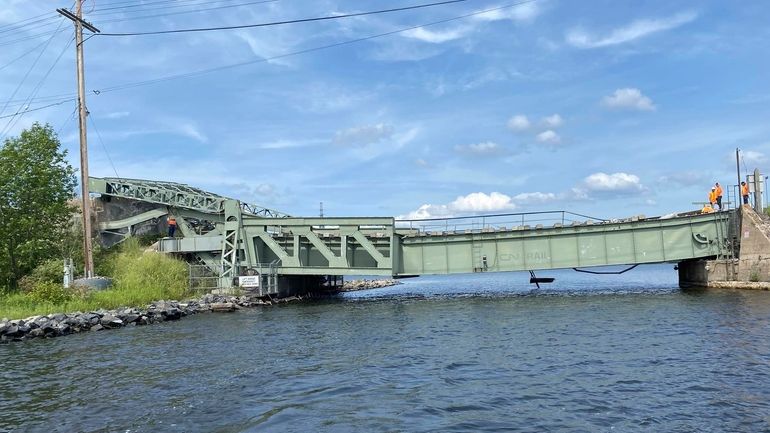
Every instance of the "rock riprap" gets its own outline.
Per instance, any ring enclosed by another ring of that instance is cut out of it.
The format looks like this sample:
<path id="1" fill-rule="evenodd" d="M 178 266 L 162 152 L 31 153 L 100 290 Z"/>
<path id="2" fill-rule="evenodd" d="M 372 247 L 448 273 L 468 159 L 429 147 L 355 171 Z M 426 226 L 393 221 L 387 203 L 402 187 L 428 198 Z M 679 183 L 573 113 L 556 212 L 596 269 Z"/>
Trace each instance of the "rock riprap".
<path id="1" fill-rule="evenodd" d="M 377 279 L 375 280 L 353 280 L 344 282 L 341 288 L 341 291 L 354 291 L 372 289 L 387 287 L 402 284 L 400 281 L 392 279 Z"/>
<path id="2" fill-rule="evenodd" d="M 48 338 L 89 331 L 96 331 L 120 328 L 128 326 L 147 325 L 160 322 L 177 320 L 189 315 L 205 312 L 230 312 L 238 309 L 264 305 L 271 305 L 273 302 L 239 296 L 214 295 L 208 294 L 199 299 L 183 301 L 167 301 L 163 300 L 151 303 L 145 308 L 125 308 L 113 310 L 100 310 L 88 312 L 78 312 L 67 314 L 57 313 L 14 320 L 0 319 L 0 343 L 38 338 Z"/>

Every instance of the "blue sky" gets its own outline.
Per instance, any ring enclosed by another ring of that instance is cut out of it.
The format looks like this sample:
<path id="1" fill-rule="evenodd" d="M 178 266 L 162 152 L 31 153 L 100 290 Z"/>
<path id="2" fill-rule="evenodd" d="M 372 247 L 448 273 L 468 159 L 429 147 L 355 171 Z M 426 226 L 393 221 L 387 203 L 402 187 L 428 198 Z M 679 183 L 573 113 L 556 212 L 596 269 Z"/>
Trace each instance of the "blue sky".
<path id="1" fill-rule="evenodd" d="M 541 0 L 506 8 L 506 3 L 472 1 L 411 11 L 312 23 L 215 32 L 123 37 L 96 36 L 85 42 L 91 174 L 182 182 L 296 215 L 317 215 L 320 201 L 329 216 L 438 216 L 564 209 L 602 217 L 661 214 L 696 208 L 714 182 L 735 184 L 735 147 L 743 149 L 743 168 L 765 170 L 770 152 L 770 55 L 770 6 L 766 2 L 600 1 Z M 124 0 L 85 1 L 86 18 L 105 33 L 236 25 L 373 10 L 423 3 L 419 1 L 343 1 L 149 0 L 131 5 Z M 75 65 L 69 21 L 64 23 L 32 69 L 33 62 L 60 21 L 54 18 L 19 29 L 0 27 L 0 107 L 12 99 L 1 115 L 57 102 L 75 93 Z M 71 120 L 73 101 L 12 118 L 11 135 L 37 121 L 52 123 L 77 166 L 77 122 Z M 71 6 L 72 2 L 7 0 L 0 12 L 0 26 Z M 277 58 L 284 54 L 416 26 L 495 8 L 491 12 L 306 54 Z M 111 87 L 247 62 L 244 66 L 111 91 Z M 43 76 L 61 52 L 65 52 L 45 81 Z M 40 82 L 36 97 L 59 97 L 26 101 Z M 29 55 L 2 67 L 32 49 Z M 14 91 L 30 69 L 30 76 Z"/>

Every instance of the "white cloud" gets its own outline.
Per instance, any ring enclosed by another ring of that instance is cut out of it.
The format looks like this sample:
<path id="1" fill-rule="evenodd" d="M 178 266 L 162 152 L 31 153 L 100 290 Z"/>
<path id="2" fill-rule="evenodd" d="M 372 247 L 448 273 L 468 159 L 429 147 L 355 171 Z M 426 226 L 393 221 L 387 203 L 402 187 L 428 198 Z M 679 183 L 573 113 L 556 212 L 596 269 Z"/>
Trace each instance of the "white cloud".
<path id="1" fill-rule="evenodd" d="M 708 177 L 704 172 L 692 171 L 684 171 L 658 177 L 658 183 L 665 185 L 670 185 L 689 186 L 701 183 L 708 186 Z"/>
<path id="2" fill-rule="evenodd" d="M 763 164 L 767 162 L 767 157 L 762 153 L 756 151 L 746 150 L 741 152 L 742 162 L 748 166 L 750 166 L 749 169 L 753 169 L 755 166 Z M 733 155 L 731 159 L 735 157 Z"/>
<path id="3" fill-rule="evenodd" d="M 488 212 L 506 210 L 514 209 L 515 207 L 510 196 L 497 192 L 493 192 L 489 195 L 482 192 L 475 192 L 467 195 L 457 197 L 453 202 L 449 204 L 449 208 L 458 212 Z"/>
<path id="4" fill-rule="evenodd" d="M 105 115 L 102 117 L 109 119 L 118 119 L 122 118 L 127 117 L 131 114 L 127 111 L 119 111 L 117 112 L 112 112 Z"/>
<path id="5" fill-rule="evenodd" d="M 502 149 L 497 143 L 489 141 L 484 142 L 476 143 L 465 145 L 457 145 L 454 147 L 455 151 L 477 155 L 492 155 L 500 153 Z"/>
<path id="6" fill-rule="evenodd" d="M 554 115 L 544 117 L 541 123 L 547 127 L 550 128 L 557 128 L 563 125 L 563 121 L 562 117 L 558 114 L 552 114 Z"/>
<path id="7" fill-rule="evenodd" d="M 621 172 L 611 174 L 607 174 L 602 172 L 598 172 L 590 175 L 585 178 L 583 182 L 585 188 L 591 191 L 602 192 L 638 192 L 644 189 L 638 176 Z"/>
<path id="8" fill-rule="evenodd" d="M 513 201 L 519 204 L 539 204 L 546 203 L 557 200 L 558 196 L 554 193 L 532 192 L 526 193 L 520 193 L 513 197 Z"/>
<path id="9" fill-rule="evenodd" d="M 421 158 L 419 158 L 415 160 L 415 164 L 421 167 L 429 167 L 430 164 L 425 160 Z"/>
<path id="10" fill-rule="evenodd" d="M 536 136 L 537 141 L 545 144 L 556 145 L 561 143 L 561 138 L 555 131 L 551 130 L 546 130 Z"/>
<path id="11" fill-rule="evenodd" d="M 643 111 L 654 111 L 656 107 L 650 98 L 642 94 L 640 90 L 635 88 L 621 88 L 623 89 L 618 89 L 610 96 L 605 97 L 602 102 L 604 106 L 614 109 L 633 109 Z"/>
<path id="12" fill-rule="evenodd" d="M 190 123 L 185 123 L 183 124 L 179 124 L 172 128 L 173 132 L 174 132 L 187 137 L 203 143 L 209 142 L 207 136 L 202 133 L 197 126 Z"/>
<path id="13" fill-rule="evenodd" d="M 502 8 L 486 12 L 473 16 L 474 19 L 480 21 L 490 21 L 509 20 L 521 22 L 528 22 L 534 20 L 542 12 L 538 5 L 539 4 L 533 2 L 528 3 L 509 8 Z"/>
<path id="14" fill-rule="evenodd" d="M 515 115 L 508 120 L 507 124 L 508 128 L 515 132 L 519 132 L 524 131 L 530 128 L 531 124 L 527 116 L 523 115 Z"/>
<path id="15" fill-rule="evenodd" d="M 394 128 L 390 125 L 381 123 L 374 125 L 368 125 L 346 129 L 347 130 L 337 131 L 333 140 L 334 144 L 353 146 L 363 146 L 389 139 L 393 136 Z"/>
<path id="16" fill-rule="evenodd" d="M 602 47 L 620 44 L 632 41 L 658 32 L 672 29 L 690 22 L 696 19 L 698 15 L 695 12 L 690 11 L 680 13 L 670 17 L 653 19 L 643 19 L 634 21 L 627 25 L 613 30 L 607 35 L 601 36 L 592 34 L 585 30 L 580 28 L 573 29 L 568 32 L 566 36 L 566 41 L 570 44 L 576 47 L 585 49 Z"/>
<path id="17" fill-rule="evenodd" d="M 411 212 L 406 215 L 399 216 L 398 219 L 420 219 L 448 217 L 458 214 L 467 213 L 475 213 L 505 211 L 513 210 L 517 207 L 513 202 L 511 196 L 497 192 L 493 192 L 489 194 L 481 192 L 475 192 L 462 196 L 458 196 L 455 200 L 448 204 L 423 204 L 416 210 Z"/>
<path id="18" fill-rule="evenodd" d="M 442 43 L 458 39 L 462 37 L 466 34 L 467 30 L 466 28 L 460 28 L 460 27 L 453 29 L 441 31 L 437 31 L 429 30 L 423 27 L 418 27 L 401 33 L 401 35 L 405 37 L 419 40 L 425 42 L 436 44 Z"/>

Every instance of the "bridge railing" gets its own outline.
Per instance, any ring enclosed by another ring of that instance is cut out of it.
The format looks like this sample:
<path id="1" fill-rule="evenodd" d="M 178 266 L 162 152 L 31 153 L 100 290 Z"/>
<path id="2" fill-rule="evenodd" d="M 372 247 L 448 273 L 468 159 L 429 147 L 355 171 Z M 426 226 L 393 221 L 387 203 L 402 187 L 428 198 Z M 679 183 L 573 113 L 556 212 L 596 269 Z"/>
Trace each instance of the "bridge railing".
<path id="1" fill-rule="evenodd" d="M 412 219 L 403 219 L 394 221 L 397 229 L 408 229 L 416 233 L 444 233 L 498 231 L 520 227 L 553 227 L 589 224 L 599 224 L 611 221 L 568 211 L 557 211 L 523 212 L 517 213 L 494 214 L 440 218 Z M 617 222 L 620 220 L 613 220 L 610 222 Z"/>

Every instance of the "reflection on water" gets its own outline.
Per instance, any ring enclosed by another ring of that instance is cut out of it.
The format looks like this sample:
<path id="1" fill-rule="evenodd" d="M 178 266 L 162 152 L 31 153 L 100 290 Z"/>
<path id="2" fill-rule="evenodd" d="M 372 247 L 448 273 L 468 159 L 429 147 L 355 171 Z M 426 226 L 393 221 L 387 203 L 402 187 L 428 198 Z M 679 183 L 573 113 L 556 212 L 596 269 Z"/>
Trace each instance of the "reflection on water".
<path id="1" fill-rule="evenodd" d="M 345 294 L 335 299 L 239 312 L 228 315 L 203 315 L 171 323 L 0 346 L 0 431 L 198 431 L 202 432 L 413 431 L 693 431 L 769 431 L 770 293 L 741 291 L 680 292 L 676 287 L 676 274 L 669 265 L 640 268 L 620 276 L 594 276 L 565 271 L 543 272 L 557 281 L 539 290 L 529 287 L 527 273 L 426 277 L 407 280 L 402 286 Z"/>

